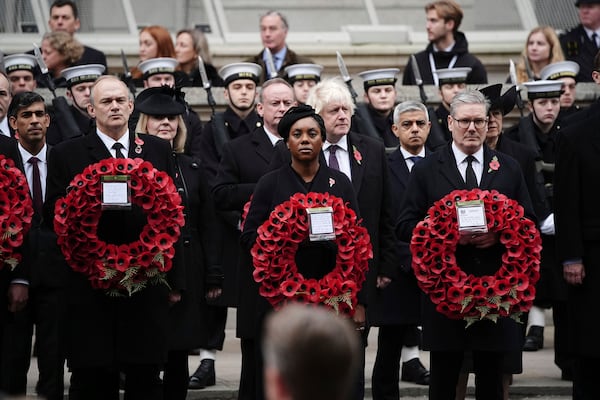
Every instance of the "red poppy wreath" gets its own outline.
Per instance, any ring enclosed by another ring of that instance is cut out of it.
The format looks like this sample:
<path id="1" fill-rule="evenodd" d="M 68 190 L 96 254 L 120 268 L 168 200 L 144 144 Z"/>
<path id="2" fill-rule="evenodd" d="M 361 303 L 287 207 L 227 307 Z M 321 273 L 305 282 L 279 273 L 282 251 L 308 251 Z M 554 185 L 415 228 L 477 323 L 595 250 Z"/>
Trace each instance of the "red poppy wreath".
<path id="1" fill-rule="evenodd" d="M 69 265 L 76 271 L 86 275 L 94 288 L 106 290 L 109 295 L 131 295 L 141 290 L 149 284 L 166 284 L 165 274 L 172 268 L 173 246 L 180 236 L 180 228 L 184 223 L 183 209 L 181 199 L 171 178 L 165 172 L 156 170 L 150 162 L 139 159 L 125 159 L 109 158 L 87 167 L 72 180 L 66 196 L 56 202 L 54 225 L 58 238 L 58 243 Z M 140 207 L 147 215 L 147 222 L 136 241 L 126 244 L 110 244 L 99 239 L 97 229 L 102 214 L 101 195 L 101 178 L 108 175 L 130 175 L 131 203 Z"/>
<path id="2" fill-rule="evenodd" d="M 14 161 L 0 154 L 0 265 L 0 269 L 7 263 L 13 270 L 21 260 L 21 254 L 17 252 L 18 248 L 23 244 L 24 237 L 31 226 L 33 214 L 32 200 L 29 194 L 29 188 L 25 175 L 15 166 Z"/>
<path id="3" fill-rule="evenodd" d="M 269 218 L 257 230 L 258 237 L 251 251 L 254 268 L 254 280 L 260 284 L 260 294 L 264 297 L 277 309 L 289 302 L 297 302 L 326 305 L 339 313 L 353 315 L 357 304 L 357 294 L 365 280 L 369 259 L 373 257 L 372 248 L 367 230 L 361 226 L 354 211 L 345 205 L 342 199 L 327 193 L 311 193 L 295 193 L 290 199 L 277 206 L 270 214 Z M 295 256 L 300 244 L 309 237 L 308 217 L 305 209 L 314 207 L 332 207 L 337 251 L 335 268 L 319 279 L 306 278 L 299 272 L 295 260 Z"/>
<path id="4" fill-rule="evenodd" d="M 532 306 L 535 295 L 535 284 L 539 278 L 541 239 L 534 223 L 525 217 L 523 208 L 515 201 L 496 191 L 484 191 L 475 189 L 470 191 L 464 190 L 455 190 L 433 204 L 424 220 L 418 223 L 414 230 L 410 246 L 413 257 L 413 268 L 420 288 L 427 294 L 436 306 L 436 310 L 451 319 L 463 319 L 467 321 L 467 326 L 479 320 L 486 319 L 496 321 L 498 317 L 511 317 L 516 320 Z M 499 233 L 499 241 L 507 248 L 502 257 L 502 265 L 494 275 L 480 276 L 465 273 L 456 262 L 455 253 L 459 238 L 456 207 L 455 202 L 474 200 L 483 199 L 488 231 Z"/>

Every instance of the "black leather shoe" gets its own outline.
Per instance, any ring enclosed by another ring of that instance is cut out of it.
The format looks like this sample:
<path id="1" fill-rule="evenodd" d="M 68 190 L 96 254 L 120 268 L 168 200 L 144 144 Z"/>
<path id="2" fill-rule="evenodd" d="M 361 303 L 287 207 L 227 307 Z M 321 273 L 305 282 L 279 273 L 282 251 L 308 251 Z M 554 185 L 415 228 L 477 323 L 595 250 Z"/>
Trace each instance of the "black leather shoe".
<path id="1" fill-rule="evenodd" d="M 429 385 L 430 379 L 430 372 L 424 367 L 419 358 L 415 358 L 403 363 L 402 364 L 401 380 L 407 382 L 411 382 L 420 385 Z"/>
<path id="2" fill-rule="evenodd" d="M 216 382 L 216 377 L 214 365 L 214 360 L 208 359 L 203 359 L 197 369 L 190 378 L 188 386 L 189 389 L 202 389 L 208 386 L 214 386 Z"/>
<path id="3" fill-rule="evenodd" d="M 525 338 L 524 346 L 523 347 L 523 351 L 537 351 L 544 348 L 544 327 L 538 326 L 530 326 L 528 333 Z"/>

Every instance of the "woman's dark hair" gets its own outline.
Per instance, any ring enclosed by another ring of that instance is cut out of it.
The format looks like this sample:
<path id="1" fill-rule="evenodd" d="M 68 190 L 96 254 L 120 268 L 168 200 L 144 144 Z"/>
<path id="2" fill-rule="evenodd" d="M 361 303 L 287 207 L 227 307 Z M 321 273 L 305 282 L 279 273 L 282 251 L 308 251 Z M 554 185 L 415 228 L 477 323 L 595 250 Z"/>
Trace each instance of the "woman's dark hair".
<path id="1" fill-rule="evenodd" d="M 291 128 L 294 123 L 301 119 L 309 117 L 313 118 L 319 126 L 323 142 L 326 140 L 326 130 L 324 122 L 321 116 L 315 112 L 315 111 L 311 106 L 305 105 L 293 106 L 287 111 L 279 122 L 278 127 L 278 132 L 285 142 L 288 140 Z"/>

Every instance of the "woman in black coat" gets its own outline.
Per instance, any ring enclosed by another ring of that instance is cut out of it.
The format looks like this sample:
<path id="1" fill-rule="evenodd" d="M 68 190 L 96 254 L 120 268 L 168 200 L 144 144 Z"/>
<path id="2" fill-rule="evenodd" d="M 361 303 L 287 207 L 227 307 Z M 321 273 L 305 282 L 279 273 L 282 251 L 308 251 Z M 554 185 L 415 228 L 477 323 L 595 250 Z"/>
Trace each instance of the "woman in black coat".
<path id="1" fill-rule="evenodd" d="M 322 119 L 310 106 L 303 105 L 289 109 L 278 124 L 278 132 L 286 143 L 291 155 L 291 163 L 285 165 L 264 175 L 256 185 L 240 239 L 243 247 L 248 251 L 241 261 L 240 268 L 253 268 L 249 253 L 256 241 L 258 228 L 268 219 L 271 212 L 276 206 L 288 200 L 296 193 L 325 192 L 343 199 L 346 204 L 358 214 L 358 204 L 352 184 L 343 173 L 328 167 L 324 162 L 320 162 L 321 149 L 326 137 L 325 125 Z M 305 277 L 318 279 L 334 267 L 337 249 L 332 241 L 306 242 L 301 243 L 295 258 L 299 271 Z M 259 294 L 258 285 L 254 285 L 253 290 L 258 299 L 254 317 L 260 334 L 265 315 L 273 309 Z M 257 376 L 257 397 L 262 398 L 262 372 L 263 367 L 260 341 L 257 340 L 254 368 Z"/>
<path id="2" fill-rule="evenodd" d="M 156 92 L 143 99 L 136 107 L 140 112 L 140 118 L 135 131 L 158 136 L 171 142 L 173 150 L 172 154 L 176 173 L 175 182 L 184 207 L 185 225 L 182 229 L 180 238 L 184 252 L 175 256 L 184 258 L 185 279 L 181 287 L 173 287 L 169 297 L 172 303 L 170 314 L 170 340 L 168 360 L 164 374 L 164 399 L 186 399 L 189 373 L 188 368 L 188 351 L 202 346 L 207 333 L 203 321 L 205 316 L 206 298 L 217 298 L 221 292 L 223 275 L 217 255 L 221 253 L 218 247 L 221 242 L 215 216 L 214 207 L 203 168 L 199 161 L 185 154 L 186 131 L 182 116 L 186 108 L 175 100 L 173 90 L 166 87 L 145 89 Z"/>

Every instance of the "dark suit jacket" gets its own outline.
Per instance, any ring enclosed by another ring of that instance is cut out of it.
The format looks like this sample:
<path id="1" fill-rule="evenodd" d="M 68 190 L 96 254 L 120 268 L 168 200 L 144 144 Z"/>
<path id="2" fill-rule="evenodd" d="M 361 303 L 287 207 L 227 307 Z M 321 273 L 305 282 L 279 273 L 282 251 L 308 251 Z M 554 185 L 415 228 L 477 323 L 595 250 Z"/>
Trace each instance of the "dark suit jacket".
<path id="1" fill-rule="evenodd" d="M 42 215 L 34 213 L 32 225 L 25 242 L 22 265 L 23 270 L 27 275 L 27 279 L 32 289 L 40 288 L 51 289 L 64 288 L 66 283 L 68 267 L 60 250 L 57 245 L 56 241 L 57 237 L 49 225 L 44 223 Z M 24 162 L 19 151 L 15 162 L 19 169 L 25 174 Z M 51 151 L 51 147 L 47 146 L 47 158 Z"/>
<path id="2" fill-rule="evenodd" d="M 376 326 L 408 324 L 419 325 L 421 320 L 420 305 L 420 292 L 412 268 L 412 258 L 408 242 L 397 240 L 395 248 L 399 267 L 391 283 L 384 289 L 376 290 L 369 307 L 369 322 Z M 407 185 L 410 177 L 410 173 L 399 147 L 387 157 L 390 171 L 390 178 L 393 218 L 396 219 L 400 213 L 400 205 L 405 194 Z M 428 150 L 426 155 L 431 156 Z"/>
<path id="3" fill-rule="evenodd" d="M 521 327 L 511 318 L 500 318 L 497 323 L 489 321 L 480 321 L 465 330 L 466 322 L 462 320 L 452 320 L 435 311 L 435 306 L 425 294 L 423 300 L 423 339 L 425 348 L 434 351 L 461 351 L 467 349 L 498 351 L 519 350 L 521 345 Z M 445 149 L 440 150 L 413 167 L 402 205 L 398 222 L 397 231 L 399 239 L 410 242 L 415 225 L 425 217 L 427 211 L 433 203 L 456 189 L 466 189 L 466 185 L 459 171 L 450 145 Z M 523 206 L 527 216 L 533 217 L 533 210 L 519 163 L 509 156 L 492 150 L 485 146 L 484 151 L 484 167 L 480 188 L 484 190 L 494 189 L 519 202 Z M 477 249 L 471 245 L 458 246 L 456 252 L 457 263 L 467 273 L 478 275 L 492 275 L 501 266 L 501 257 L 505 250 L 503 245 L 498 244 L 486 249 Z M 498 158 L 500 168 L 489 172 L 486 168 L 494 155 Z"/>
<path id="4" fill-rule="evenodd" d="M 285 58 L 281 65 L 281 67 L 278 71 L 278 76 L 284 78 L 285 74 L 284 70 L 287 66 L 295 64 L 309 63 L 313 63 L 313 61 L 306 57 L 300 56 L 293 51 L 288 47 Z M 259 64 L 262 68 L 263 73 L 260 84 L 268 79 L 266 66 L 263 60 L 263 50 L 256 55 L 244 61 Z"/>
<path id="5" fill-rule="evenodd" d="M 165 285 L 150 286 L 130 297 L 109 297 L 102 291 L 93 289 L 85 276 L 70 270 L 68 276 L 68 318 L 67 357 L 72 368 L 107 366 L 123 363 L 158 364 L 164 362 L 167 350 L 167 317 L 169 306 L 167 299 L 168 289 Z M 54 206 L 57 199 L 64 196 L 73 177 L 89 165 L 110 157 L 110 153 L 96 133 L 61 143 L 53 148 L 48 161 L 47 193 L 45 207 L 45 221 L 49 224 L 53 222 Z M 131 211 L 104 211 L 98 226 L 98 236 L 111 243 L 128 243 L 137 239 L 141 230 L 147 221 L 147 217 L 139 207 L 134 206 Z M 141 154 L 135 153 L 134 136 L 130 131 L 130 141 L 129 158 L 139 157 L 151 162 L 156 169 L 166 171 L 174 177 L 170 143 L 153 136 L 139 135 L 144 142 Z M 181 277 L 177 276 L 178 266 L 174 265 L 169 277 L 171 287 L 181 287 Z"/>

